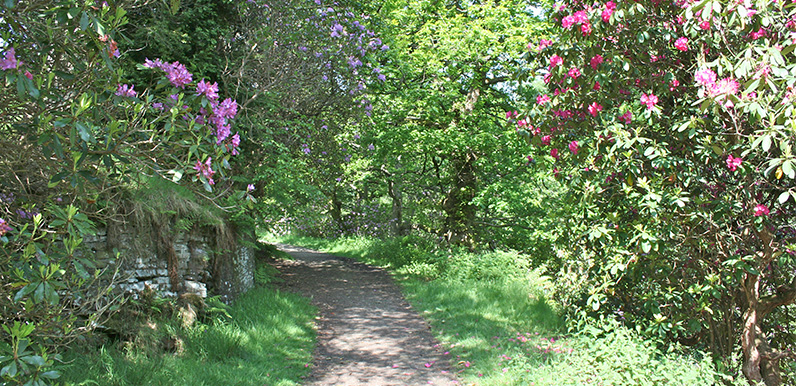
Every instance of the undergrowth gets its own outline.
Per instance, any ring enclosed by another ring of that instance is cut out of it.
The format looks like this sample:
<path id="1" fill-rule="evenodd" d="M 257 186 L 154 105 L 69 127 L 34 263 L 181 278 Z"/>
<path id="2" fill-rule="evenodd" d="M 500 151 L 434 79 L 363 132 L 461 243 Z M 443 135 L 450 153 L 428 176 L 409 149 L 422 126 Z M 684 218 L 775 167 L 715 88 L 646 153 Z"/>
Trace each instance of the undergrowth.
<path id="1" fill-rule="evenodd" d="M 579 331 L 569 331 L 560 306 L 547 299 L 545 295 L 554 290 L 555 279 L 543 276 L 541 269 L 530 269 L 529 257 L 513 252 L 472 253 L 461 250 L 438 250 L 415 238 L 380 240 L 361 238 L 348 238 L 325 240 L 289 236 L 280 238 L 280 242 L 310 247 L 345 256 L 388 268 L 399 281 L 407 298 L 418 312 L 429 322 L 442 349 L 449 357 L 452 365 L 465 384 L 494 385 L 715 385 L 719 378 L 709 358 L 698 353 L 661 352 L 656 345 L 615 322 L 592 322 Z"/>

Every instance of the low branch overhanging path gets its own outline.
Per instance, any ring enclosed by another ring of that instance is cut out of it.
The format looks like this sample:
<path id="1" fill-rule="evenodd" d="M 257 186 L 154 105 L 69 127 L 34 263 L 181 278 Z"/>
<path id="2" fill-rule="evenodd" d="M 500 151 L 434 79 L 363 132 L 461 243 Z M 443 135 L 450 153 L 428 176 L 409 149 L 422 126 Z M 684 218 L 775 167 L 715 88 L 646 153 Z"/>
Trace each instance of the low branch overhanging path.
<path id="1" fill-rule="evenodd" d="M 321 313 L 318 321 L 318 345 L 315 350 L 312 371 L 305 385 L 438 385 L 450 385 L 458 383 L 452 373 L 446 354 L 440 351 L 425 322 L 408 304 L 389 275 L 381 269 L 346 258 L 286 245 L 278 245 L 279 249 L 290 254 L 296 260 L 278 260 L 275 264 L 285 281 L 283 285 L 286 289 L 310 297 Z"/>

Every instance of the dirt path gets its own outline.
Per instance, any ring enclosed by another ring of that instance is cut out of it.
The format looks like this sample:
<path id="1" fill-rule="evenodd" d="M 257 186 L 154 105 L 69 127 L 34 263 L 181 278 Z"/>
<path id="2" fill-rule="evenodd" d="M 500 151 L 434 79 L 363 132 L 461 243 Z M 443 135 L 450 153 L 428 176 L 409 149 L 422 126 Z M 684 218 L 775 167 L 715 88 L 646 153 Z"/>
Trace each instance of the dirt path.
<path id="1" fill-rule="evenodd" d="M 295 260 L 280 260 L 275 264 L 285 278 L 284 288 L 312 298 L 319 310 L 318 331 L 319 344 L 314 354 L 314 366 L 306 385 L 449 385 L 457 383 L 451 372 L 446 355 L 438 350 L 425 322 L 411 309 L 390 277 L 383 270 L 348 259 L 297 247 L 278 245 L 280 249 L 290 254 Z"/>

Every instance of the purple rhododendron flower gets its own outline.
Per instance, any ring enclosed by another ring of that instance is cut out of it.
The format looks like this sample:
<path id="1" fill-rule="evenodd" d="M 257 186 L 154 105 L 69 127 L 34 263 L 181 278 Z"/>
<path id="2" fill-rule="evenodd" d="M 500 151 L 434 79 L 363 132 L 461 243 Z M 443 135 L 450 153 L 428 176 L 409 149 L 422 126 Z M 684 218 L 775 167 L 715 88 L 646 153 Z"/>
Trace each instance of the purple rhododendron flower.
<path id="1" fill-rule="evenodd" d="M 204 78 L 197 84 L 197 93 L 201 95 L 205 95 L 209 100 L 213 101 L 218 99 L 218 83 L 216 82 L 211 85 L 208 81 L 207 83 Z"/>
<path id="2" fill-rule="evenodd" d="M 6 234 L 7 232 L 12 230 L 12 229 L 4 219 L 0 218 L 0 236 L 2 236 Z"/>
<path id="3" fill-rule="evenodd" d="M 197 172 L 197 175 L 205 177 L 210 185 L 214 185 L 213 175 L 216 172 L 211 169 L 212 163 L 212 157 L 208 157 L 207 161 L 203 164 L 201 161 L 197 161 L 197 162 L 194 168 Z"/>
<path id="4" fill-rule="evenodd" d="M 134 86 L 132 86 L 125 84 L 120 84 L 117 89 L 115 95 L 123 97 L 128 97 L 132 98 L 137 96 L 137 92 L 134 90 Z"/>
<path id="5" fill-rule="evenodd" d="M 0 69 L 5 70 L 10 70 L 15 69 L 22 63 L 19 63 L 15 56 L 15 49 L 12 47 L 5 52 L 4 57 L 0 62 Z"/>

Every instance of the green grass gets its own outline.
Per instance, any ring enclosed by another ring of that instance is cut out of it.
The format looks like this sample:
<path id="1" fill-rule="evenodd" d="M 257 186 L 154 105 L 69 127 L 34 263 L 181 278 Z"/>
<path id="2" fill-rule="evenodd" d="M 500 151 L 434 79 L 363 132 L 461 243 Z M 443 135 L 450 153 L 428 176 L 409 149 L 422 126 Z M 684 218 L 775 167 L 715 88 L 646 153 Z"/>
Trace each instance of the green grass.
<path id="1" fill-rule="evenodd" d="M 709 358 L 671 353 L 665 354 L 630 330 L 615 323 L 593 323 L 584 331 L 568 332 L 557 305 L 544 297 L 555 281 L 528 267 L 529 259 L 512 252 L 492 252 L 480 254 L 452 251 L 423 251 L 411 240 L 377 240 L 358 238 L 331 240 L 285 237 L 281 242 L 315 248 L 389 268 L 401 284 L 405 295 L 412 305 L 429 323 L 443 350 L 447 352 L 454 369 L 465 384 L 488 385 L 710 385 L 718 383 Z"/>
<path id="2" fill-rule="evenodd" d="M 229 312 L 231 318 L 220 318 L 206 325 L 198 325 L 180 332 L 184 337 L 184 351 L 179 354 L 166 353 L 109 343 L 98 349 L 76 349 L 65 354 L 64 359 L 70 364 L 64 367 L 61 381 L 68 385 L 115 385 L 122 386 L 161 385 L 165 386 L 180 385 L 192 386 L 243 385 L 259 386 L 268 385 L 288 386 L 300 384 L 302 377 L 308 375 L 315 338 L 313 323 L 316 311 L 306 298 L 262 287 L 250 291 L 234 302 Z"/>

